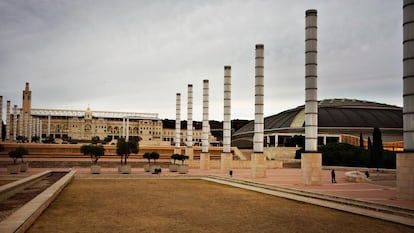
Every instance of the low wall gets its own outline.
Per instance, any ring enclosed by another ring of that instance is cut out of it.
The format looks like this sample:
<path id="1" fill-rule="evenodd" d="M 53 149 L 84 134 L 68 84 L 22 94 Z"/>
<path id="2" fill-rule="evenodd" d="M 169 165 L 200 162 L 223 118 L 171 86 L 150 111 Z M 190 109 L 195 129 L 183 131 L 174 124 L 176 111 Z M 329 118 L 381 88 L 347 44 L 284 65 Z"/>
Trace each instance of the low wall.
<path id="1" fill-rule="evenodd" d="M 283 160 L 291 160 L 295 158 L 295 152 L 299 149 L 301 148 L 297 147 L 266 147 L 263 152 L 268 159 Z"/>
<path id="2" fill-rule="evenodd" d="M 231 169 L 250 169 L 251 167 L 251 161 L 249 160 L 232 160 L 231 165 Z M 266 160 L 266 165 L 268 169 L 274 169 L 283 168 L 283 161 L 277 160 Z M 219 160 L 210 160 L 209 166 L 210 164 L 210 169 L 220 169 L 221 167 L 221 161 Z M 200 167 L 200 161 L 198 160 L 190 160 L 185 162 L 191 167 L 189 168 L 194 168 L 199 169 Z"/>
<path id="3" fill-rule="evenodd" d="M 0 152 L 0 156 L 8 156 L 8 152 L 20 146 L 27 148 L 29 152 L 29 156 L 32 155 L 42 157 L 82 157 L 86 156 L 80 152 L 80 147 L 84 144 L 49 144 L 27 143 L 3 143 L 4 150 Z M 164 159 L 168 159 L 174 152 L 175 147 L 171 146 L 160 146 L 140 145 L 138 155 L 142 155 L 146 152 L 151 152 L 156 151 L 160 154 L 160 158 Z M 222 147 L 209 147 L 209 153 L 213 159 L 220 159 L 222 151 Z M 105 156 L 117 156 L 116 151 L 116 145 L 104 145 L 105 151 Z M 193 153 L 196 158 L 199 158 L 201 151 L 201 147 L 193 147 Z M 185 147 L 181 147 L 181 153 L 184 154 L 185 152 Z"/>

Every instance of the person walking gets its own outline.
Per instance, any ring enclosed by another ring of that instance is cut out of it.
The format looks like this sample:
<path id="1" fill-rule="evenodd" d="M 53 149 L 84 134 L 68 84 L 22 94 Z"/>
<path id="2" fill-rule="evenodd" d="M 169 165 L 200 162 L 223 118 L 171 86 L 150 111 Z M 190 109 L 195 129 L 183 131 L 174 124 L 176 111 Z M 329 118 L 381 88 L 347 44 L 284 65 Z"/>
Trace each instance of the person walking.
<path id="1" fill-rule="evenodd" d="M 335 171 L 333 168 L 331 171 L 331 182 L 333 183 L 337 183 L 336 180 L 336 176 Z"/>

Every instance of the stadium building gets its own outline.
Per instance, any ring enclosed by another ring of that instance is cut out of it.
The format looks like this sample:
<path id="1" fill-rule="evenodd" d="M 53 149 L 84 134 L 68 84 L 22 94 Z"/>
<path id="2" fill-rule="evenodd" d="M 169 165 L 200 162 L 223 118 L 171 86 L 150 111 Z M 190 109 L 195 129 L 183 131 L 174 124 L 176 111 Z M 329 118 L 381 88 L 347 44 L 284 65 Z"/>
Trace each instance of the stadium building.
<path id="1" fill-rule="evenodd" d="M 319 101 L 318 108 L 318 144 L 320 145 L 335 142 L 344 142 L 359 146 L 360 140 L 359 140 L 361 133 L 364 139 L 365 148 L 366 147 L 368 137 L 372 137 L 373 128 L 377 127 L 381 129 L 384 148 L 391 150 L 402 150 L 403 146 L 403 116 L 401 107 L 366 101 L 351 99 L 328 99 Z M 264 147 L 277 147 L 286 146 L 289 140 L 296 135 L 304 135 L 305 106 L 303 105 L 265 118 Z M 241 148 L 252 148 L 253 142 L 254 121 L 251 121 L 234 133 L 232 139 L 232 145 Z"/>

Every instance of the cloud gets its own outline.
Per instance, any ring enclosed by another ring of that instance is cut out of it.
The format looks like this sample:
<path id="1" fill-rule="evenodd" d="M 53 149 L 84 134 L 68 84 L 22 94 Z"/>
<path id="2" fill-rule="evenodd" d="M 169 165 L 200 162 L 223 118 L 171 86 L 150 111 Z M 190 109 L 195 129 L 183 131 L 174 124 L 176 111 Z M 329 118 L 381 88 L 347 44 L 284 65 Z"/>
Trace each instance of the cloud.
<path id="1" fill-rule="evenodd" d="M 254 45 L 262 42 L 265 46 L 265 115 L 271 115 L 304 103 L 304 11 L 309 8 L 318 8 L 319 84 L 320 98 L 353 97 L 401 105 L 402 68 L 401 64 L 402 18 L 401 4 L 395 1 L 377 0 L 361 1 L 272 1 L 268 0 L 232 1 L 64 1 L 9 1 L 1 0 L 0 5 L 0 76 L 1 82 L 0 95 L 21 106 L 21 91 L 28 80 L 33 90 L 33 106 L 40 108 L 57 108 L 86 109 L 87 105 L 97 110 L 156 112 L 163 118 L 175 118 L 175 92 L 182 92 L 182 115 L 186 117 L 187 84 L 192 83 L 194 87 L 194 119 L 201 120 L 202 79 L 210 79 L 211 119 L 222 120 L 223 83 L 224 65 L 232 65 L 232 118 L 254 118 Z"/>

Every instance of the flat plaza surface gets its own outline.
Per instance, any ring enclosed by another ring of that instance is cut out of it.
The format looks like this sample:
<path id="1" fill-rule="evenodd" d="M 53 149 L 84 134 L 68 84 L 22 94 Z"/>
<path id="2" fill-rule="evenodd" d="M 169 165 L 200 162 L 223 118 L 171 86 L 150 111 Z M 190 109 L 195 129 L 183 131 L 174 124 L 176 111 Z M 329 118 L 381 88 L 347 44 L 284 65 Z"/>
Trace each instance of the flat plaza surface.
<path id="1" fill-rule="evenodd" d="M 28 232 L 216 232 L 348 232 L 414 232 L 413 228 L 380 220 L 316 206 L 259 193 L 200 180 L 154 179 L 108 179 L 76 179 L 71 182 L 35 223 Z"/>

